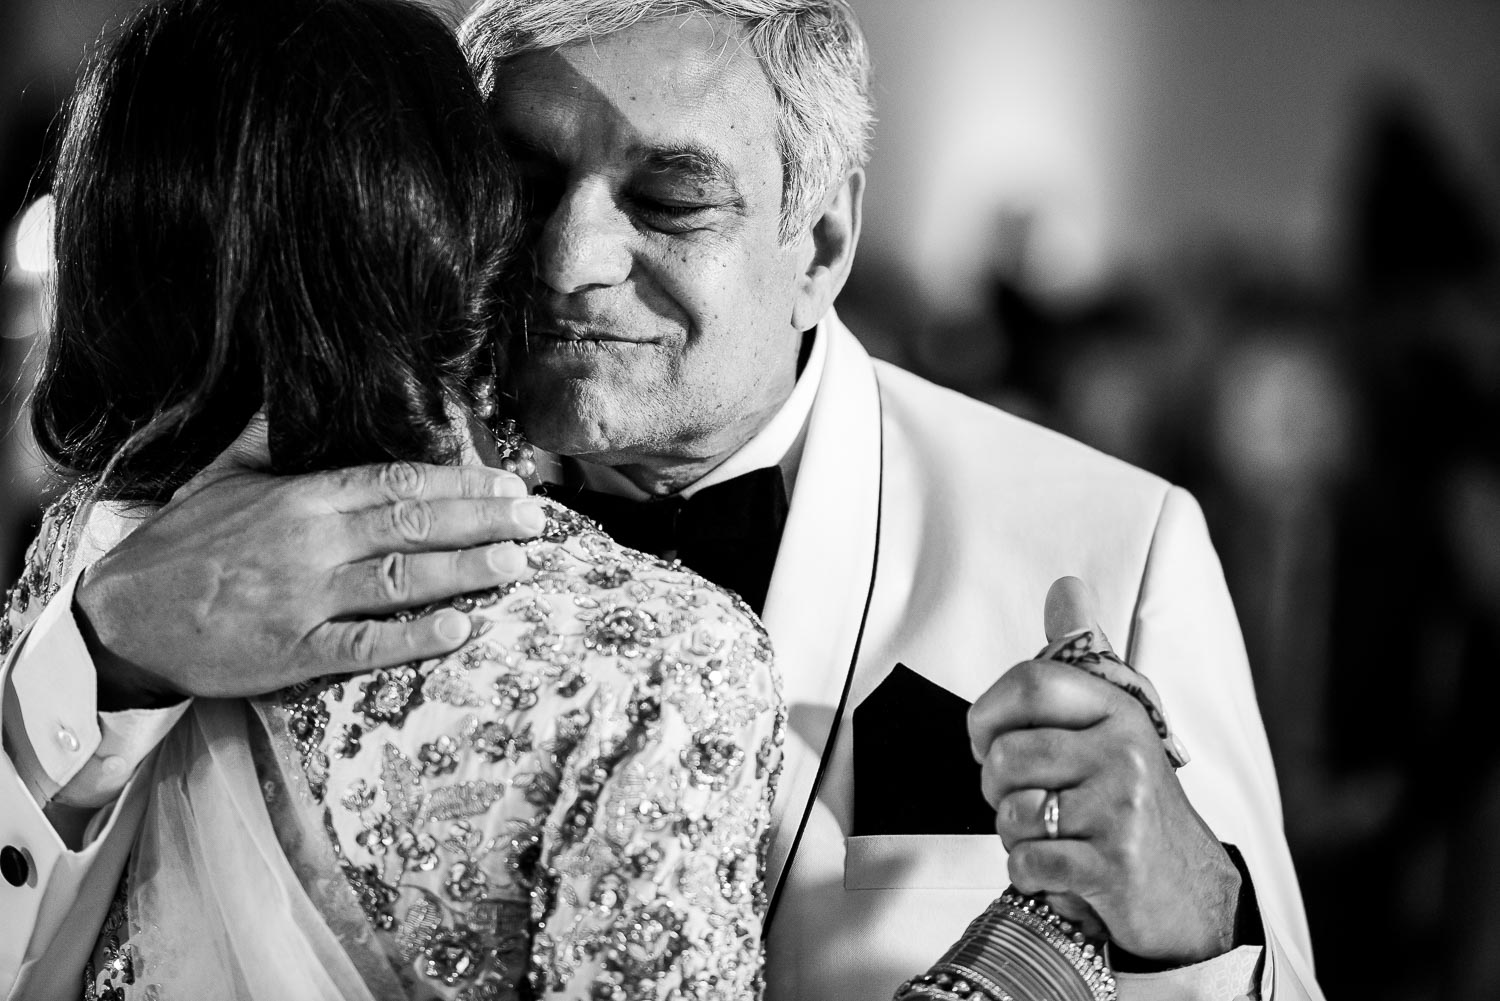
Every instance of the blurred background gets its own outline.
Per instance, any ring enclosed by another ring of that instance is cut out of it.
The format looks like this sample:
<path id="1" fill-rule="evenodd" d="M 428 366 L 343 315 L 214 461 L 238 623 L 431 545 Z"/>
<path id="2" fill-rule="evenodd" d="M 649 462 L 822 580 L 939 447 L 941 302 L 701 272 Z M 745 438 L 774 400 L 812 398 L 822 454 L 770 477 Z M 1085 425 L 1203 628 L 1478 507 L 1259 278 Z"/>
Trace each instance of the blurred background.
<path id="1" fill-rule="evenodd" d="M 1061 430 L 1187 486 L 1202 500 L 1241 618 L 1282 786 L 1288 831 L 1304 889 L 1321 979 L 1330 997 L 1387 1001 L 1492 1001 L 1500 996 L 1500 740 L 1495 734 L 1500 642 L 1500 3 L 1462 0 L 856 0 L 875 53 L 879 120 L 859 263 L 839 309 L 876 355 Z M 135 0 L 3 0 L 0 4 L 0 222 L 5 229 L 0 343 L 0 576 L 10 580 L 51 484 L 18 421 L 33 360 L 45 336 L 46 221 L 28 208 L 47 187 L 47 134 L 88 43 Z"/>

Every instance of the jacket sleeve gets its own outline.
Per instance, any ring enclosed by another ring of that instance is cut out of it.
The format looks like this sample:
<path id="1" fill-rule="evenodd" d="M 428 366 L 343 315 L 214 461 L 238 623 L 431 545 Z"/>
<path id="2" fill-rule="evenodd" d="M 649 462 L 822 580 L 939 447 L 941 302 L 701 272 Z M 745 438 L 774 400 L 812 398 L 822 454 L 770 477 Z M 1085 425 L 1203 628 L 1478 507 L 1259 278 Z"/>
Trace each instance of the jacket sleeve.
<path id="1" fill-rule="evenodd" d="M 1221 841 L 1238 846 L 1253 880 L 1267 943 L 1258 978 L 1259 993 L 1265 1001 L 1323 1001 L 1314 976 L 1309 933 L 1297 879 L 1283 829 L 1281 805 L 1275 772 L 1237 618 L 1199 506 L 1187 492 L 1173 487 L 1165 495 L 1143 576 L 1126 659 L 1155 683 L 1162 697 L 1169 721 L 1193 758 L 1178 774 L 1192 803 Z M 1229 1001 L 1208 993 L 1189 991 L 1139 995 Z M 1122 1000 L 1131 994 L 1128 976 L 1121 981 Z"/>
<path id="2" fill-rule="evenodd" d="M 138 810 L 122 808 L 124 790 L 138 766 L 180 716 L 182 707 L 144 713 L 97 714 L 95 671 L 71 613 L 78 573 L 72 543 L 75 508 L 67 498 L 49 511 L 29 552 L 22 578 L 11 591 L 0 622 L 0 743 L 0 851 L 4 878 L 0 880 L 0 996 L 48 996 L 49 987 L 34 977 L 64 985 L 55 968 L 75 961 L 79 973 L 88 952 L 74 947 L 74 937 L 91 945 L 98 923 L 78 935 L 62 934 L 65 926 L 76 931 L 88 923 L 85 914 L 106 907 L 135 827 Z M 17 987 L 23 971 L 32 974 L 29 986 Z"/>

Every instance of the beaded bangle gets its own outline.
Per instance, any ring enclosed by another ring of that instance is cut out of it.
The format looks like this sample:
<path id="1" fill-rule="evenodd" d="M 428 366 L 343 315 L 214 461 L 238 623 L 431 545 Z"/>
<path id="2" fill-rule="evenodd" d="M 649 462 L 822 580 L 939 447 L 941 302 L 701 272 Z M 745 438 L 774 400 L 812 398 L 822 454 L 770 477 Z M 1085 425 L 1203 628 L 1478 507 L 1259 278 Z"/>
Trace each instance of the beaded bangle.
<path id="1" fill-rule="evenodd" d="M 971 923 L 959 940 L 927 973 L 901 984 L 894 1001 L 1112 1001 L 1116 999 L 1115 977 L 1104 959 L 1101 946 L 1089 941 L 1069 922 L 1041 901 L 1011 889 L 1007 891 Z"/>

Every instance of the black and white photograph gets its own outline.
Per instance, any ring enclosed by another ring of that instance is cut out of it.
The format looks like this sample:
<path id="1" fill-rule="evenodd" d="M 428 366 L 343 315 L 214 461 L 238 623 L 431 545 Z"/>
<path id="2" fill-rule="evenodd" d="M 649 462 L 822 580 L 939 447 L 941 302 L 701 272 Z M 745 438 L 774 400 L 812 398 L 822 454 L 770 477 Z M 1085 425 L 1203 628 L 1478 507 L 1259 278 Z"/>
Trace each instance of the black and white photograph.
<path id="1" fill-rule="evenodd" d="M 16 0 L 0 3 L 0 1001 L 1493 1001 L 1500 996 L 1500 55 L 1500 5 L 1480 0 Z"/>

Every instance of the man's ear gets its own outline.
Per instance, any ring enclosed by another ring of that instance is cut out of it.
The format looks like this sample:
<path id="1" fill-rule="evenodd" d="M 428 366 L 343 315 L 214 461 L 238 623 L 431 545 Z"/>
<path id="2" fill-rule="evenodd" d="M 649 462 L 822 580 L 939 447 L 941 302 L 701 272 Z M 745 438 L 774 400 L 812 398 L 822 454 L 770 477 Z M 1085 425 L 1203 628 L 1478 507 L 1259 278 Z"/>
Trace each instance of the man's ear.
<path id="1" fill-rule="evenodd" d="M 862 169 L 856 168 L 827 197 L 818 218 L 814 220 L 806 239 L 810 247 L 803 270 L 798 276 L 792 318 L 793 326 L 799 330 L 809 330 L 823 319 L 847 279 L 855 253 L 862 223 L 862 200 L 865 177 Z"/>

